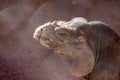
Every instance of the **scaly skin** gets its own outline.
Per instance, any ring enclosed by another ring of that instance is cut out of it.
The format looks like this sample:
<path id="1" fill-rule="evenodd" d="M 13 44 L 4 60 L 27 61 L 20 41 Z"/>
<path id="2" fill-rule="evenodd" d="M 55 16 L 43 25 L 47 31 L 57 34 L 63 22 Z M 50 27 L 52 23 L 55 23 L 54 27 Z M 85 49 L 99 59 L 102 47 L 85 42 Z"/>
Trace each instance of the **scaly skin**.
<path id="1" fill-rule="evenodd" d="M 76 18 L 75 18 L 70 21 L 55 21 L 46 23 L 36 29 L 33 36 L 35 40 L 36 40 L 41 44 L 49 49 L 53 50 L 56 53 L 68 63 L 70 72 L 74 75 L 78 77 L 84 77 L 88 80 L 101 80 L 99 79 L 106 80 L 118 80 L 120 79 L 119 77 L 120 71 L 119 73 L 120 61 L 120 54 L 119 49 L 120 47 L 118 43 L 120 42 L 119 39 L 120 41 L 118 34 L 106 24 L 102 22 L 98 21 L 93 21 L 89 22 L 85 19 L 80 17 Z M 114 75 L 112 74 L 113 72 L 114 74 Z"/>

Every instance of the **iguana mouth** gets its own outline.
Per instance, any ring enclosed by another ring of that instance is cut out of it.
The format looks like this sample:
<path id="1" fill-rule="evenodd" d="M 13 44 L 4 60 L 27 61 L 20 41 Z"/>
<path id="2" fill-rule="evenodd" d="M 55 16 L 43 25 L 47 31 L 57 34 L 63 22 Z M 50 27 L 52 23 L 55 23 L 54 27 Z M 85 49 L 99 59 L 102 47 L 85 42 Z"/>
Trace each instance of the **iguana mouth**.
<path id="1" fill-rule="evenodd" d="M 33 37 L 38 43 L 40 40 L 40 34 L 38 37 L 38 35 L 34 33 L 33 36 Z"/>

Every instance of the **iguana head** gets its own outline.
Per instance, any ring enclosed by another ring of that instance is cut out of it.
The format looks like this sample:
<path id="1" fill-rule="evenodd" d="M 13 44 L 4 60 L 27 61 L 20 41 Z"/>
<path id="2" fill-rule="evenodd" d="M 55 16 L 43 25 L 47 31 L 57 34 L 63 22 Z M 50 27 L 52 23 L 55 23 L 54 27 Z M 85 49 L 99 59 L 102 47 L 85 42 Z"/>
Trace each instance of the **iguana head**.
<path id="1" fill-rule="evenodd" d="M 80 32 L 77 26 L 87 26 L 88 24 L 87 25 L 87 20 L 83 18 L 74 18 L 76 19 L 71 19 L 73 20 L 66 22 L 68 21 L 56 21 L 45 23 L 45 24 L 38 27 L 35 31 L 33 35 L 34 39 L 38 41 L 39 43 L 48 48 L 51 49 L 55 50 L 56 48 L 62 46 L 66 43 L 71 43 L 69 44 L 73 43 L 77 43 L 75 44 L 79 43 L 79 38 L 81 38 L 81 40 L 84 39 L 85 35 L 84 37 L 84 33 L 82 30 L 80 35 Z"/>
<path id="2" fill-rule="evenodd" d="M 86 29 L 83 28 L 88 26 L 90 26 L 89 25 L 86 19 L 79 17 L 77 18 L 75 18 L 69 21 L 56 21 L 45 23 L 45 24 L 38 27 L 35 31 L 33 36 L 35 40 L 36 40 L 41 44 L 49 49 L 51 49 L 60 56 L 69 64 L 70 68 L 70 72 L 74 75 L 79 77 L 84 76 L 91 72 L 93 70 L 95 62 L 95 58 L 93 52 L 88 45 L 87 38 L 87 36 L 89 32 L 86 27 Z"/>

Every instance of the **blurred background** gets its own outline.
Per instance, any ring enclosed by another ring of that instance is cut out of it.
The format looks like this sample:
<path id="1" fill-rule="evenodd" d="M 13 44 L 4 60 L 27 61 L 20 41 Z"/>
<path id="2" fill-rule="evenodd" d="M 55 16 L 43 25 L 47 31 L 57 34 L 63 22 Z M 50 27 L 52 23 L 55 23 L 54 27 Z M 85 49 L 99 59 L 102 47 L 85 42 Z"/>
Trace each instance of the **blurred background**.
<path id="1" fill-rule="evenodd" d="M 97 20 L 105 22 L 108 24 L 119 33 L 120 33 L 120 0 L 0 0 L 0 80 L 85 80 L 81 78 L 77 78 L 73 76 L 69 73 L 67 64 L 55 54 L 53 52 L 38 44 L 32 37 L 34 30 L 39 26 L 49 21 L 58 20 L 70 20 L 75 17 L 83 17 L 87 19 L 90 21 Z"/>

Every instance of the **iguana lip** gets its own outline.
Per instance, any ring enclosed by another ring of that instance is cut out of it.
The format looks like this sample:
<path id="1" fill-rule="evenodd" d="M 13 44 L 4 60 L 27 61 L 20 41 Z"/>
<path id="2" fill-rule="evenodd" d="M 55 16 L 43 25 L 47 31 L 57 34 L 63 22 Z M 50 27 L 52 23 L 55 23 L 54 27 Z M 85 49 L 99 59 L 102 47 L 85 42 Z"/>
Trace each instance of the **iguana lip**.
<path id="1" fill-rule="evenodd" d="M 33 37 L 38 43 L 40 39 L 40 34 L 39 36 L 35 33 L 34 32 Z"/>

